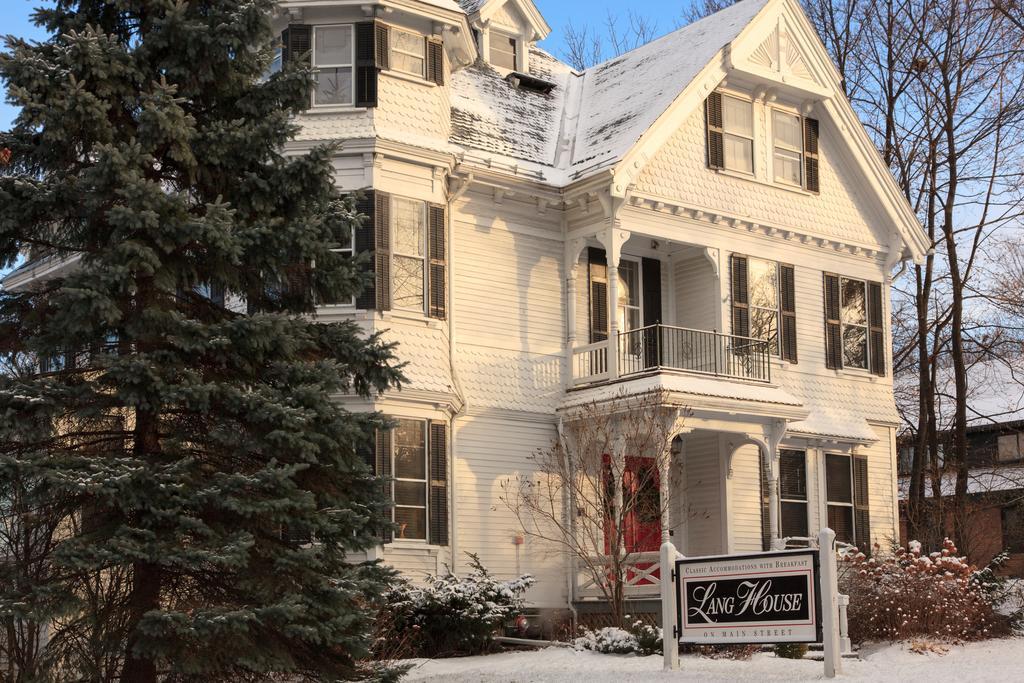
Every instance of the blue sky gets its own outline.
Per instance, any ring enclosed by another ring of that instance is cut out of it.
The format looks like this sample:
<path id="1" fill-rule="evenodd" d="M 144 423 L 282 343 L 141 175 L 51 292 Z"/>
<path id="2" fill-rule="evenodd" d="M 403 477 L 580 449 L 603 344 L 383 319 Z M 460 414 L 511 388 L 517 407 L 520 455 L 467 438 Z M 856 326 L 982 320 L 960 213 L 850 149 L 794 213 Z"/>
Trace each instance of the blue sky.
<path id="1" fill-rule="evenodd" d="M 541 45 L 558 56 L 562 53 L 560 41 L 566 26 L 571 20 L 578 24 L 585 23 L 602 29 L 608 11 L 622 16 L 637 4 L 626 0 L 536 0 L 537 5 L 553 29 L 553 34 Z M 46 36 L 31 23 L 29 17 L 35 7 L 42 4 L 45 0 L 0 0 L 0 34 L 10 34 L 28 38 L 40 39 Z M 642 5 L 642 14 L 655 22 L 659 34 L 672 29 L 688 0 L 649 0 Z M 5 103 L 0 103 L 0 130 L 8 128 L 15 113 L 14 109 Z"/>

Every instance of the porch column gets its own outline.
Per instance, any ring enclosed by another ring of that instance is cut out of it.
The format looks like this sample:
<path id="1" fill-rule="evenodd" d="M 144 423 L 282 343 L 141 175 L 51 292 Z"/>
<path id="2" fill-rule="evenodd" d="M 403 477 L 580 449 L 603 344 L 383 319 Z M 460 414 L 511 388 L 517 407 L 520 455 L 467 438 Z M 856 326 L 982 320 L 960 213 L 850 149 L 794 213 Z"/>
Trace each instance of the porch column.
<path id="1" fill-rule="evenodd" d="M 622 247 L 630 237 L 631 232 L 619 229 L 617 225 L 618 221 L 614 218 L 609 221 L 609 229 L 597 237 L 605 248 L 607 264 L 608 290 L 608 305 L 609 336 L 607 350 L 608 357 L 607 362 L 610 379 L 615 380 L 620 376 L 619 361 L 619 329 L 618 314 L 619 282 L 618 269 L 621 257 Z"/>
<path id="2" fill-rule="evenodd" d="M 780 420 L 776 420 L 765 429 L 765 440 L 766 452 L 769 468 L 769 529 L 772 549 L 779 550 L 784 548 L 781 539 L 780 514 L 779 469 L 779 446 L 785 433 L 787 422 Z"/>

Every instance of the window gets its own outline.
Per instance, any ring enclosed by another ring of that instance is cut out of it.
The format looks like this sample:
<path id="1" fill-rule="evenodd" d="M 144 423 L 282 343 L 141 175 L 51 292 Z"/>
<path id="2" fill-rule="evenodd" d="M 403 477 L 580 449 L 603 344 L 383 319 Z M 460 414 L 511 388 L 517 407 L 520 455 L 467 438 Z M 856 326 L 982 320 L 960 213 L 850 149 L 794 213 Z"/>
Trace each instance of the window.
<path id="1" fill-rule="evenodd" d="M 427 540 L 427 497 L 428 493 L 427 468 L 427 439 L 426 422 L 419 420 L 401 419 L 394 430 L 393 468 L 394 476 L 394 521 L 397 527 L 395 534 L 398 539 Z"/>
<path id="2" fill-rule="evenodd" d="M 334 105 L 352 105 L 354 96 L 353 66 L 354 54 L 354 43 L 352 25 L 316 26 L 313 33 L 313 65 L 315 72 L 315 84 L 313 96 L 315 106 Z"/>
<path id="3" fill-rule="evenodd" d="M 851 457 L 842 455 L 826 454 L 827 519 L 829 528 L 834 529 L 838 541 L 855 544 L 854 521 L 853 489 Z"/>
<path id="4" fill-rule="evenodd" d="M 868 369 L 868 330 L 866 304 L 866 285 L 864 281 L 841 278 L 841 314 L 843 363 L 844 367 Z"/>
<path id="5" fill-rule="evenodd" d="M 747 336 L 768 341 L 771 355 L 779 355 L 779 271 L 777 263 L 760 259 L 748 258 L 748 290 L 750 313 L 750 330 Z"/>
<path id="6" fill-rule="evenodd" d="M 397 29 L 390 28 L 390 46 L 391 50 L 390 63 L 390 68 L 397 71 L 423 78 L 425 74 L 426 50 L 426 43 L 423 37 L 414 33 Z"/>
<path id="7" fill-rule="evenodd" d="M 620 333 L 641 328 L 641 305 L 640 262 L 623 258 L 618 269 L 619 279 L 618 306 L 618 322 Z"/>
<path id="8" fill-rule="evenodd" d="M 516 38 L 507 34 L 495 31 L 491 31 L 490 36 L 490 58 L 491 64 L 497 67 L 514 71 L 518 68 L 518 43 Z"/>
<path id="9" fill-rule="evenodd" d="M 349 230 L 347 235 L 340 238 L 336 246 L 331 249 L 331 251 L 345 258 L 352 258 L 355 253 L 355 228 Z M 355 296 L 351 296 L 341 301 L 324 301 L 318 302 L 322 305 L 355 306 Z"/>
<path id="10" fill-rule="evenodd" d="M 772 117 L 774 144 L 773 158 L 774 180 L 778 182 L 802 187 L 803 147 L 802 121 L 800 116 L 777 110 L 772 110 Z"/>
<path id="11" fill-rule="evenodd" d="M 425 268 L 424 261 L 426 237 L 426 203 L 419 201 L 394 197 L 392 205 L 393 227 L 393 304 L 396 309 L 424 312 Z"/>
<path id="12" fill-rule="evenodd" d="M 780 479 L 781 531 L 782 537 L 808 537 L 808 503 L 805 451 L 783 450 L 780 453 Z"/>
<path id="13" fill-rule="evenodd" d="M 753 125 L 752 102 L 729 96 L 723 96 L 724 162 L 725 168 L 751 174 L 754 170 L 753 161 Z"/>
<path id="14" fill-rule="evenodd" d="M 1024 450 L 1024 434 L 1019 433 L 1003 435 L 998 437 L 997 462 L 1011 462 L 1023 459 L 1022 452 Z"/>
<path id="15" fill-rule="evenodd" d="M 1012 553 L 1024 553 L 1024 504 L 1018 504 L 1013 506 L 1002 508 L 1001 512 L 1003 548 Z"/>

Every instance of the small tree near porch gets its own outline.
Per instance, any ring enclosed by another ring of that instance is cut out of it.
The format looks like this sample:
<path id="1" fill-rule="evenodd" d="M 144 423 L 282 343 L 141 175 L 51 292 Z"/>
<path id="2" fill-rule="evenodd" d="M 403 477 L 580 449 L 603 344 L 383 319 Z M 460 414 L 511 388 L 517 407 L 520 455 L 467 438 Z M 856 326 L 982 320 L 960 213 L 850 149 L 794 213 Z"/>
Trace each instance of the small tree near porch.
<path id="1" fill-rule="evenodd" d="M 581 405 L 565 417 L 559 436 L 550 447 L 533 455 L 536 470 L 503 481 L 501 501 L 513 512 L 526 537 L 569 553 L 575 562 L 577 574 L 588 578 L 608 603 L 613 623 L 624 627 L 628 587 L 655 583 L 664 569 L 642 554 L 658 550 L 669 524 L 669 468 L 673 436 L 680 433 L 687 409 L 671 405 L 660 392 L 642 396 Z"/>

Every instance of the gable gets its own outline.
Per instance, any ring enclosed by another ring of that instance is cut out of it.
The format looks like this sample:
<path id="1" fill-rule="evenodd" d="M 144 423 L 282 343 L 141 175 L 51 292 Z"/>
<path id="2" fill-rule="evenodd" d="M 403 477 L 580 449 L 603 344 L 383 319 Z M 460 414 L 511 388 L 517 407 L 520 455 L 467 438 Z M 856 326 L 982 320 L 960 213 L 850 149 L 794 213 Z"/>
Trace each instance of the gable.
<path id="1" fill-rule="evenodd" d="M 795 231 L 865 248 L 888 250 L 889 243 L 888 228 L 877 197 L 865 187 L 857 170 L 848 162 L 839 130 L 828 120 L 821 121 L 820 162 L 821 193 L 815 194 L 711 170 L 706 167 L 704 116 L 700 109 L 693 112 L 646 165 L 635 181 L 633 189 L 635 194 L 730 216 L 744 217 L 768 227 Z M 755 165 L 763 169 L 768 162 L 769 145 L 762 144 L 755 149 Z"/>
<path id="2" fill-rule="evenodd" d="M 834 71 L 831 62 L 822 65 L 805 43 L 810 37 L 805 35 L 794 25 L 794 21 L 784 12 L 774 16 L 760 29 L 761 33 L 750 37 L 744 44 L 736 47 L 731 56 L 731 67 L 759 79 L 784 84 L 789 87 L 827 96 L 831 94 L 828 76 L 833 75 L 821 71 Z"/>

